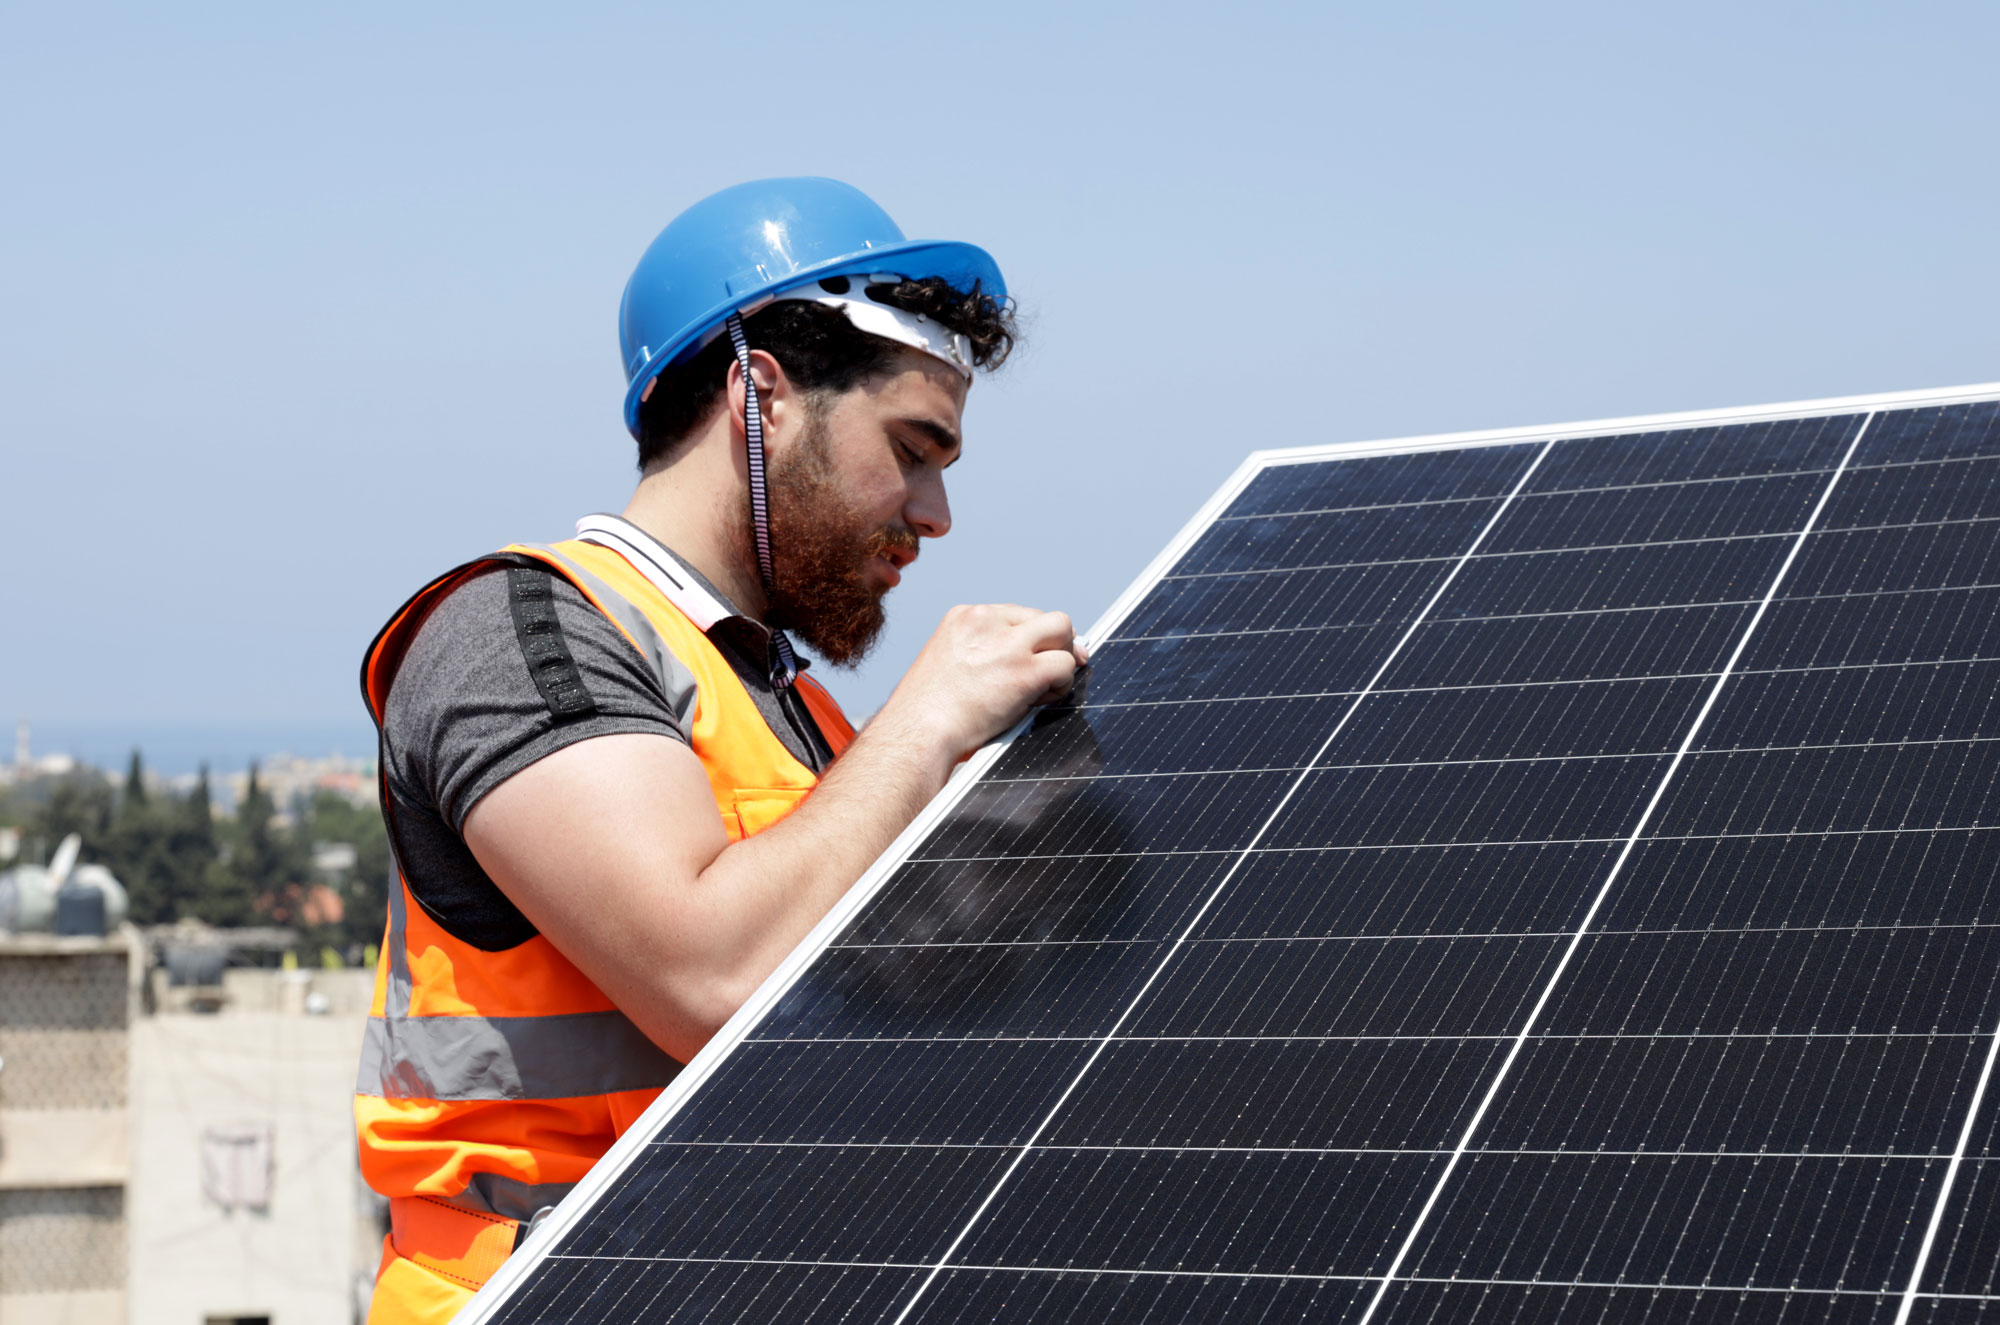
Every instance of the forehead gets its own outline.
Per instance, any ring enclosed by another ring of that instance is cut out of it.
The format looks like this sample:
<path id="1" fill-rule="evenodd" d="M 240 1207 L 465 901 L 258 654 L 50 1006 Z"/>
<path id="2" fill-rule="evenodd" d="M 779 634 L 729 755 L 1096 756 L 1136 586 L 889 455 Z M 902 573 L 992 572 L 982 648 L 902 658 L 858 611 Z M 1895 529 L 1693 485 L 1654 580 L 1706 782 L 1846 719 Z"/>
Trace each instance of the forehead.
<path id="1" fill-rule="evenodd" d="M 884 416 L 902 416 L 930 419 L 958 433 L 969 383 L 963 375 L 929 355 L 913 350 L 900 350 L 888 366 L 857 385 L 847 396 L 842 405 L 866 401 L 864 407 Z"/>

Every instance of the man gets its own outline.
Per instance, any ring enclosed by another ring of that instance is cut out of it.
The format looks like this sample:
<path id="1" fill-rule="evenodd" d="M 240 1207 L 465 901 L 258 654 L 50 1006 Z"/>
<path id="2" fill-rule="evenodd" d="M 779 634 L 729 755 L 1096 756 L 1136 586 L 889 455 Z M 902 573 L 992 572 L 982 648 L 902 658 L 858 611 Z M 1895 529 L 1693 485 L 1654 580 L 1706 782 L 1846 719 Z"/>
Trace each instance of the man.
<path id="1" fill-rule="evenodd" d="M 627 424 L 640 445 L 641 481 L 621 517 L 590 516 L 569 543 L 515 546 L 442 575 L 399 612 L 369 650 L 362 683 L 383 735 L 382 796 L 399 864 L 356 1101 L 363 1174 L 390 1199 L 391 1221 L 371 1321 L 446 1321 L 517 1245 L 529 1222 L 561 1197 L 813 927 L 941 787 L 957 761 L 1069 687 L 1082 655 L 1066 616 L 1006 605 L 954 608 L 868 728 L 856 736 L 827 694 L 799 671 L 786 631 L 835 664 L 858 660 L 881 629 L 881 597 L 950 521 L 943 472 L 961 453 L 961 415 L 974 368 L 999 366 L 1014 341 L 1004 282 L 989 256 L 970 245 L 909 241 L 864 194 L 831 180 L 789 179 L 744 184 L 697 203 L 664 230 L 635 270 L 622 307 Z"/>

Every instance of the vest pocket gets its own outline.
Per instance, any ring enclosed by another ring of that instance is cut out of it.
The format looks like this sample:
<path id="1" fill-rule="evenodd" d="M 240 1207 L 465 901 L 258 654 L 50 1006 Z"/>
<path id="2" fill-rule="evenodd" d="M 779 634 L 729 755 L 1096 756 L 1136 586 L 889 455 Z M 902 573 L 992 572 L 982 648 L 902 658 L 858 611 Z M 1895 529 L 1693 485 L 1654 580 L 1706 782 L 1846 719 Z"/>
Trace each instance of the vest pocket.
<path id="1" fill-rule="evenodd" d="M 728 826 L 736 840 L 759 833 L 789 814 L 804 800 L 810 788 L 737 788 L 733 790 Z"/>

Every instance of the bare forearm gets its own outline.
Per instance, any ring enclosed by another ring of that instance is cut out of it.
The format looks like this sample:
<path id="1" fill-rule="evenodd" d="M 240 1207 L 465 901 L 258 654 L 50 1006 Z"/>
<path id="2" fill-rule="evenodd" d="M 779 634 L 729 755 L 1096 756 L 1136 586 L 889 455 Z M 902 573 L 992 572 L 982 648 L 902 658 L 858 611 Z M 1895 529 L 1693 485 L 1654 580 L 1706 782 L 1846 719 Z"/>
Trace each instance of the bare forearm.
<path id="1" fill-rule="evenodd" d="M 658 735 L 601 736 L 557 751 L 509 778 L 476 804 L 464 822 L 466 841 L 484 869 L 541 932 L 664 1049 L 685 1061 L 739 1008 L 939 790 L 960 757 L 1016 721 L 1030 706 L 1064 692 L 1077 663 L 1067 618 L 1005 605 L 954 609 L 891 699 L 794 813 L 762 832 L 732 845 L 725 835 L 704 768 L 688 746 Z"/>
<path id="2" fill-rule="evenodd" d="M 944 749 L 933 735 L 886 711 L 858 737 L 797 811 L 762 833 L 729 846 L 701 874 L 687 900 L 708 940 L 694 957 L 702 981 L 716 992 L 711 1018 L 718 1027 L 791 952 L 945 784 L 958 752 Z"/>

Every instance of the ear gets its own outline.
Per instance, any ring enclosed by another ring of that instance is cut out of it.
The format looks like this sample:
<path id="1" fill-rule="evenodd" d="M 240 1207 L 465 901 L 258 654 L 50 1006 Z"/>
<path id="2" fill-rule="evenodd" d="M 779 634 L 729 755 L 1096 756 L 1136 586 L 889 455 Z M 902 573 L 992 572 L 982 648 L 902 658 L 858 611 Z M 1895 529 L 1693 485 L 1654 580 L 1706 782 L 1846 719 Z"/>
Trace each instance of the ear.
<path id="1" fill-rule="evenodd" d="M 749 354 L 752 381 L 756 384 L 765 440 L 767 447 L 778 440 L 778 435 L 799 411 L 799 396 L 779 362 L 765 350 L 751 350 Z M 739 439 L 743 436 L 746 399 L 747 395 L 740 361 L 731 360 L 726 387 L 736 434 Z"/>

